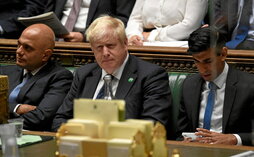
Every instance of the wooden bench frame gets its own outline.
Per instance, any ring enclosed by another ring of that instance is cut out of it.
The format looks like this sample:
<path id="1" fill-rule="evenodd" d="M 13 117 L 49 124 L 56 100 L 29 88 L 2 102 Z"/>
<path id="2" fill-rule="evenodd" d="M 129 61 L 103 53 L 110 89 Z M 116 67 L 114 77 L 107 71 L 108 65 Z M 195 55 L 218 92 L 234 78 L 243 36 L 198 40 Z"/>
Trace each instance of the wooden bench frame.
<path id="1" fill-rule="evenodd" d="M 187 48 L 171 47 L 167 47 L 145 46 L 129 46 L 128 49 L 131 54 L 156 64 L 165 68 L 169 72 L 197 72 L 191 56 L 186 53 Z M 94 62 L 95 60 L 89 43 L 60 42 L 56 42 L 54 53 L 52 59 L 60 63 L 64 66 L 78 67 L 78 66 Z M 254 73 L 254 50 L 229 50 L 228 53 L 227 61 L 229 64 L 234 66 L 238 69 L 252 73 Z M 17 46 L 17 40 L 13 39 L 0 39 L 0 64 L 15 64 L 15 54 Z"/>

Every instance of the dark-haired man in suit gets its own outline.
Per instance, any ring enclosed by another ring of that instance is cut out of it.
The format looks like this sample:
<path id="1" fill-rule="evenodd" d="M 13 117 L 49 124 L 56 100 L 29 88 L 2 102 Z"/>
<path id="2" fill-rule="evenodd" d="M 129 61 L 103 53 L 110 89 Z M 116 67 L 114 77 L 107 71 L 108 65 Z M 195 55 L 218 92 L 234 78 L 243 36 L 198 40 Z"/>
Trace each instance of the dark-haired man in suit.
<path id="1" fill-rule="evenodd" d="M 36 24 L 30 26 L 23 31 L 18 41 L 18 47 L 16 51 L 16 65 L 4 66 L 0 66 L 0 74 L 4 75 L 8 75 L 9 81 L 9 106 L 10 118 L 20 117 L 24 119 L 24 129 L 31 130 L 50 131 L 52 121 L 56 112 L 70 88 L 73 76 L 71 72 L 60 66 L 56 63 L 50 60 L 55 43 L 54 33 L 49 27 L 43 24 Z"/>
<path id="2" fill-rule="evenodd" d="M 254 118 L 254 75 L 234 69 L 228 65 L 225 61 L 227 54 L 227 49 L 225 46 L 225 39 L 218 31 L 211 27 L 204 27 L 193 32 L 188 39 L 189 47 L 188 51 L 193 57 L 194 61 L 199 73 L 186 78 L 182 87 L 182 94 L 181 103 L 178 120 L 178 137 L 180 138 L 182 132 L 195 132 L 195 135 L 199 137 L 193 141 L 204 143 L 238 145 L 236 144 L 251 145 L 251 139 L 252 121 Z M 189 138 L 185 138 L 186 142 L 190 140 Z"/>
<path id="3" fill-rule="evenodd" d="M 166 126 L 169 120 L 170 115 L 171 99 L 169 84 L 168 79 L 168 75 L 162 67 L 146 62 L 134 56 L 129 55 L 127 47 L 128 44 L 124 25 L 121 20 L 108 16 L 104 16 L 96 19 L 89 27 L 86 34 L 96 59 L 96 63 L 88 64 L 81 67 L 76 71 L 74 80 L 70 91 L 66 97 L 63 104 L 59 109 L 53 123 L 53 131 L 55 131 L 59 128 L 61 124 L 65 122 L 69 119 L 73 118 L 73 99 L 86 98 L 96 99 L 99 94 L 104 82 L 103 77 L 108 74 L 115 76 L 112 82 L 112 88 L 113 96 L 117 99 L 124 99 L 126 103 L 126 118 L 139 119 L 145 119 L 160 122 Z"/>
<path id="4" fill-rule="evenodd" d="M 63 37 L 65 41 L 78 42 L 85 41 L 85 31 L 88 27 L 95 19 L 104 14 L 107 14 L 115 17 L 121 19 L 124 23 L 126 25 L 129 18 L 129 16 L 131 12 L 136 0 L 81 0 L 81 2 L 79 13 L 77 20 L 75 23 L 73 30 L 68 30 L 71 32 L 67 35 L 63 36 Z M 80 1 L 80 0 L 52 0 L 55 2 L 55 6 L 52 10 L 56 13 L 57 17 L 61 20 L 61 22 L 65 25 L 66 22 L 70 13 L 74 1 Z"/>

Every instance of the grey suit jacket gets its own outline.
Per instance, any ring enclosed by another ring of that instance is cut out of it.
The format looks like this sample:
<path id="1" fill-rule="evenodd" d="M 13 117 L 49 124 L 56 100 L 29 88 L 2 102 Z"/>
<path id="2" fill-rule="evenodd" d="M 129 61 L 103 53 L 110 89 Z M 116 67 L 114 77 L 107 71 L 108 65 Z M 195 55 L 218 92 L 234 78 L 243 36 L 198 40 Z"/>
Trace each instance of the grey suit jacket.
<path id="1" fill-rule="evenodd" d="M 91 0 L 91 3 L 89 9 L 86 25 L 86 28 L 98 17 L 103 14 L 107 14 L 113 16 L 122 20 L 125 25 L 126 25 L 129 18 L 131 12 L 136 0 Z M 61 19 L 63 15 L 63 12 L 65 4 L 67 0 L 55 0 L 55 6 L 53 10 L 59 19 Z"/>
<path id="2" fill-rule="evenodd" d="M 167 124 L 170 116 L 171 104 L 171 98 L 169 84 L 168 80 L 168 76 L 164 69 L 160 67 L 144 61 L 135 57 L 130 55 L 128 62 L 127 62 L 118 85 L 115 95 L 116 99 L 124 99 L 126 102 L 126 118 L 145 119 L 153 120 L 158 121 L 165 125 Z M 60 127 L 61 123 L 66 122 L 67 119 L 73 118 L 73 98 L 93 98 L 94 93 L 97 87 L 97 85 L 101 77 L 101 69 L 97 63 L 93 63 L 80 67 L 75 74 L 75 77 L 70 91 L 66 97 L 63 104 L 59 109 L 54 120 L 52 129 L 55 131 Z M 132 83 L 127 80 L 132 77 L 134 80 Z"/>
<path id="3" fill-rule="evenodd" d="M 24 129 L 33 130 L 41 130 L 45 131 L 45 130 L 49 131 L 51 127 L 52 121 L 55 114 L 60 105 L 62 104 L 63 100 L 70 88 L 73 76 L 71 72 L 60 66 L 54 63 L 50 62 L 45 66 L 35 75 L 30 78 L 27 82 L 21 89 L 17 98 L 16 103 L 9 103 L 9 110 L 11 118 L 17 117 L 13 113 L 14 109 L 17 104 L 27 104 L 36 106 L 38 108 L 20 116 L 24 119 Z M 11 66 L 4 66 L 0 67 L 0 74 L 4 75 L 8 75 L 9 83 L 9 92 L 11 92 L 16 86 L 22 82 L 23 73 L 23 69 L 15 65 Z"/>
<path id="4" fill-rule="evenodd" d="M 230 67 L 228 73 L 226 82 L 224 103 L 222 123 L 222 133 L 238 134 L 241 138 L 244 145 L 251 145 L 251 122 L 254 117 L 254 75 L 234 69 Z M 180 139 L 182 132 L 195 132 L 198 126 L 199 114 L 201 98 L 202 86 L 204 82 L 202 78 L 198 73 L 187 78 L 186 79 L 183 84 L 180 110 L 178 118 L 178 122 L 177 135 Z"/>

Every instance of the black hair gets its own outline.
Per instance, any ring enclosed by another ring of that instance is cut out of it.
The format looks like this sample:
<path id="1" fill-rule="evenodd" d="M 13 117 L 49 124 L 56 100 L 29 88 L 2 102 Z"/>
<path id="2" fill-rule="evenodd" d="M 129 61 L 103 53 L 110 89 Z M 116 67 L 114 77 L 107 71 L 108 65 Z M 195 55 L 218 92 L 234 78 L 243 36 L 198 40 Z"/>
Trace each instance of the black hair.
<path id="1" fill-rule="evenodd" d="M 190 54 L 196 54 L 207 50 L 211 48 L 215 48 L 215 52 L 219 55 L 221 54 L 222 47 L 224 47 L 226 42 L 226 38 L 214 27 L 209 26 L 207 27 L 199 28 L 190 34 L 188 41 L 188 43 L 189 49 L 186 51 Z"/>

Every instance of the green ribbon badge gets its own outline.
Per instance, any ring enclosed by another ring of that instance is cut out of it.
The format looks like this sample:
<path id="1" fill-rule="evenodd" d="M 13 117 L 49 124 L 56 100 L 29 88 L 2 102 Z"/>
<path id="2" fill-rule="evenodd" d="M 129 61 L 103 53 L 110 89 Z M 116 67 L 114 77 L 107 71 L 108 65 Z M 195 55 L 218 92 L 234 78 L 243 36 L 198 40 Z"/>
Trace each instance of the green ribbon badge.
<path id="1" fill-rule="evenodd" d="M 130 81 L 130 83 L 134 81 L 134 79 L 133 78 L 129 78 L 128 81 L 129 83 Z"/>

